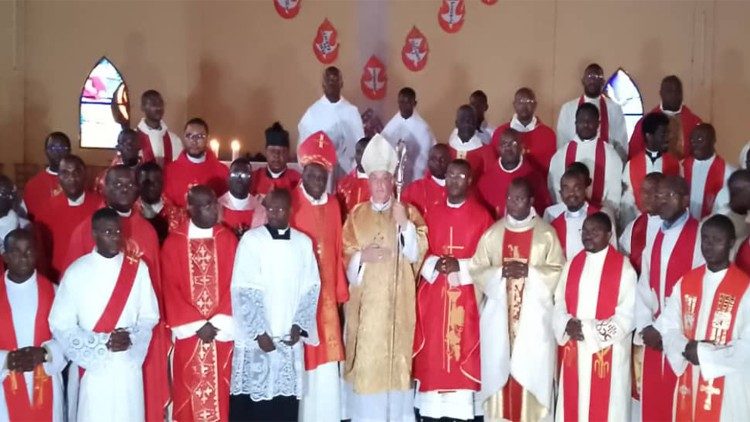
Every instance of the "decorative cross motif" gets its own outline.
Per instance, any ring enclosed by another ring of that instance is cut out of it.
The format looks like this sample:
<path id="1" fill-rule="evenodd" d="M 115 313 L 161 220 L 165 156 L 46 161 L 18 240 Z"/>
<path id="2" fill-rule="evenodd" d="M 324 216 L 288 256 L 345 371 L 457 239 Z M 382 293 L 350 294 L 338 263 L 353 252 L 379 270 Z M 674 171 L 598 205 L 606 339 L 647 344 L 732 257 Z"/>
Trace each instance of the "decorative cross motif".
<path id="1" fill-rule="evenodd" d="M 594 363 L 594 370 L 598 378 L 602 379 L 606 377 L 609 372 L 610 368 L 610 363 L 605 361 L 606 356 L 611 350 L 611 346 L 596 353 L 596 359 Z"/>
<path id="2" fill-rule="evenodd" d="M 703 409 L 706 411 L 710 411 L 712 407 L 712 399 L 714 395 L 721 394 L 721 390 L 713 386 L 713 379 L 700 386 L 700 391 L 706 394 L 706 399 L 703 405 Z"/>
<path id="3" fill-rule="evenodd" d="M 446 246 L 444 246 L 445 253 L 450 256 L 453 256 L 454 250 L 462 250 L 465 248 L 462 246 L 458 246 L 454 245 L 453 234 L 453 226 L 451 226 L 449 230 L 449 244 Z"/>

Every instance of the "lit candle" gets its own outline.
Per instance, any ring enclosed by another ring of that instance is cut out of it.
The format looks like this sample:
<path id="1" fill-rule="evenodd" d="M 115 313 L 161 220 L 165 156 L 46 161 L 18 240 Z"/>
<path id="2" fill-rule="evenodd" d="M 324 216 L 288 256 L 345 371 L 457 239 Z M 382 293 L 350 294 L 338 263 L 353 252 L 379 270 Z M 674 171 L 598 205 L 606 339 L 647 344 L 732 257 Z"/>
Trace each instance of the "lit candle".
<path id="1" fill-rule="evenodd" d="M 236 160 L 239 157 L 240 145 L 239 141 L 235 139 L 236 140 L 232 140 L 231 145 L 232 156 L 231 157 L 232 161 Z"/>
<path id="2" fill-rule="evenodd" d="M 216 139 L 212 139 L 209 144 L 210 148 L 214 154 L 218 159 L 219 156 L 219 151 L 220 145 L 218 140 Z"/>

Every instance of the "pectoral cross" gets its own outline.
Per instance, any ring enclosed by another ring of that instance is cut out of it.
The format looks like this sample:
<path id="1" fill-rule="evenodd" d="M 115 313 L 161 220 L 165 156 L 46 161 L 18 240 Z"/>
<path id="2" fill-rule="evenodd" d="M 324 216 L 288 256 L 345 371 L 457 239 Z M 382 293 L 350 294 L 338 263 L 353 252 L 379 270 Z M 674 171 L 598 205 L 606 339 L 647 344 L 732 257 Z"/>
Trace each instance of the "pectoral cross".
<path id="1" fill-rule="evenodd" d="M 454 250 L 462 250 L 465 248 L 462 246 L 458 246 L 454 245 L 453 240 L 453 226 L 451 226 L 449 230 L 449 244 L 446 246 L 444 246 L 445 253 L 450 256 L 454 256 L 453 255 Z"/>
<path id="2" fill-rule="evenodd" d="M 710 411 L 712 407 L 712 397 L 715 395 L 721 394 L 721 390 L 713 386 L 713 379 L 704 384 L 700 386 L 700 391 L 706 394 L 706 399 L 702 408 L 707 411 Z"/>

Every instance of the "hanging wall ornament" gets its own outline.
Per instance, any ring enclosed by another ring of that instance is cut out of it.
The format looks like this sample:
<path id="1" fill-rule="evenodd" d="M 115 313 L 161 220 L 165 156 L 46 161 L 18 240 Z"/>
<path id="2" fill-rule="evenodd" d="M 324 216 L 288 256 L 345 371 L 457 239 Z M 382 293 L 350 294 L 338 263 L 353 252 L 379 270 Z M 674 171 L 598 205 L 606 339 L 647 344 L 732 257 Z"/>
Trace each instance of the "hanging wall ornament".
<path id="1" fill-rule="evenodd" d="M 277 12 L 282 18 L 289 19 L 294 18 L 299 12 L 302 0 L 273 0 L 274 6 Z"/>
<path id="2" fill-rule="evenodd" d="M 316 36 L 313 41 L 313 50 L 320 63 L 327 64 L 333 63 L 337 59 L 339 44 L 337 40 L 338 36 L 336 28 L 332 25 L 327 18 L 319 25 Z"/>
<path id="3" fill-rule="evenodd" d="M 493 5 L 497 3 L 499 1 L 497 0 L 481 0 L 482 2 L 483 3 L 487 5 Z"/>
<path id="4" fill-rule="evenodd" d="M 464 0 L 442 0 L 442 4 L 438 12 L 438 20 L 440 25 L 443 30 L 449 33 L 454 33 L 459 31 L 464 23 L 465 13 L 465 5 Z"/>
<path id="5" fill-rule="evenodd" d="M 425 36 L 414 26 L 407 35 L 401 54 L 404 65 L 410 70 L 416 72 L 422 70 L 425 66 L 427 62 L 429 50 L 429 46 Z"/>
<path id="6" fill-rule="evenodd" d="M 375 55 L 372 55 L 365 65 L 363 71 L 360 82 L 362 93 L 368 98 L 372 100 L 379 100 L 384 98 L 386 92 L 387 82 L 387 78 L 385 66 Z"/>

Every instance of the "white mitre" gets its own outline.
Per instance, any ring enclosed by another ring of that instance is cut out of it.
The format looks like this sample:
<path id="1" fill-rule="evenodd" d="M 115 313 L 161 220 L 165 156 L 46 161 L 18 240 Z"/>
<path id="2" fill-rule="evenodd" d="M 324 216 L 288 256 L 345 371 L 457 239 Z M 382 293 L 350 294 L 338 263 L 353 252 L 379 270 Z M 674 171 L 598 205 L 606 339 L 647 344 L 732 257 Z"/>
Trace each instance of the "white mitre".
<path id="1" fill-rule="evenodd" d="M 377 171 L 384 171 L 394 175 L 398 162 L 397 152 L 389 142 L 381 134 L 375 134 L 367 145 L 363 153 L 361 162 L 364 170 L 367 175 Z"/>

